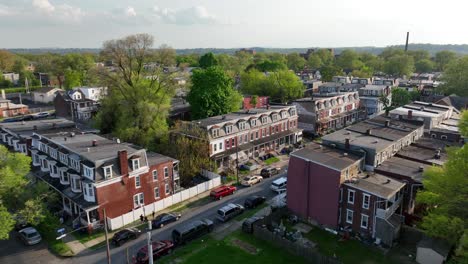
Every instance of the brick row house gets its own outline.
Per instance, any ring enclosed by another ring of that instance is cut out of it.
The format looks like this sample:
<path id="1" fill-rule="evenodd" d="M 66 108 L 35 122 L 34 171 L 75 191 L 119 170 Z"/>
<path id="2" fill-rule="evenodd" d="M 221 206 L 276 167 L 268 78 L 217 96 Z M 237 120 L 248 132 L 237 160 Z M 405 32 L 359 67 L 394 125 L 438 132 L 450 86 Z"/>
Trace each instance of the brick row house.
<path id="1" fill-rule="evenodd" d="M 298 128 L 296 106 L 270 106 L 266 108 L 257 108 L 193 121 L 186 125 L 198 127 L 203 131 L 210 157 L 216 164 L 217 168 L 221 170 L 233 165 L 238 157 L 240 163 L 246 162 L 249 158 L 253 158 L 261 156 L 273 151 L 281 151 L 282 148 L 302 141 L 302 130 Z M 176 130 L 175 134 L 186 136 L 187 135 Z M 184 133 L 190 133 L 190 131 L 184 131 Z M 194 134 L 189 137 L 194 138 Z"/>
<path id="2" fill-rule="evenodd" d="M 87 96 L 81 90 L 77 89 L 77 90 L 66 91 L 62 92 L 58 92 L 53 100 L 56 113 L 57 116 L 62 117 L 69 118 L 76 122 L 83 121 L 87 121 L 91 119 L 96 113 L 99 106 L 99 102 L 85 97 Z"/>
<path id="3" fill-rule="evenodd" d="M 180 187 L 178 168 L 179 161 L 160 154 L 149 152 L 142 148 L 129 144 L 107 139 L 97 135 L 88 133 L 76 133 L 77 129 L 66 129 L 42 130 L 36 126 L 32 133 L 25 138 L 28 151 L 32 158 L 33 173 L 38 179 L 43 181 L 60 194 L 64 211 L 72 216 L 74 226 L 81 225 L 91 228 L 103 220 L 103 209 L 105 209 L 108 218 L 115 218 L 133 210 L 160 200 L 178 191 Z M 2 141 L 7 144 L 11 141 L 14 146 L 13 137 L 6 128 L 2 128 Z M 19 150 L 24 153 L 22 145 Z M 23 137 L 18 133 L 17 137 Z M 74 132 L 63 132 L 68 130 Z"/>

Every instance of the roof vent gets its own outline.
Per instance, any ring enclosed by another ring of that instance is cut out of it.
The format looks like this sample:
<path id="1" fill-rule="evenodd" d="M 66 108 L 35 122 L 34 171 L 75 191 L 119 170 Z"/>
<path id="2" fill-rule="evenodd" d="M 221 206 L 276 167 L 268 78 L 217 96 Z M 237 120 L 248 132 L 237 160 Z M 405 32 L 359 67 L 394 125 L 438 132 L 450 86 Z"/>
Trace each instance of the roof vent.
<path id="1" fill-rule="evenodd" d="M 95 139 L 93 140 L 92 141 L 92 146 L 95 147 L 97 146 L 97 140 Z"/>
<path id="2" fill-rule="evenodd" d="M 90 152 L 90 148 L 88 146 L 87 151 L 88 152 Z"/>
<path id="3" fill-rule="evenodd" d="M 348 156 L 348 153 L 344 152 L 346 153 L 343 153 L 344 156 Z"/>
<path id="4" fill-rule="evenodd" d="M 117 144 L 120 144 L 121 142 L 119 138 L 116 139 Z"/>
<path id="5" fill-rule="evenodd" d="M 425 171 L 424 170 L 424 167 L 423 166 L 419 166 L 419 167 L 418 171 L 421 172 Z"/>
<path id="6" fill-rule="evenodd" d="M 223 115 L 221 119 L 224 120 L 226 119 L 226 116 Z"/>
<path id="7" fill-rule="evenodd" d="M 389 179 L 387 179 L 386 182 L 382 183 L 384 184 L 388 184 L 392 181 Z"/>
<path id="8" fill-rule="evenodd" d="M 70 132 L 70 137 L 74 137 L 75 135 L 75 133 L 74 132 Z"/>

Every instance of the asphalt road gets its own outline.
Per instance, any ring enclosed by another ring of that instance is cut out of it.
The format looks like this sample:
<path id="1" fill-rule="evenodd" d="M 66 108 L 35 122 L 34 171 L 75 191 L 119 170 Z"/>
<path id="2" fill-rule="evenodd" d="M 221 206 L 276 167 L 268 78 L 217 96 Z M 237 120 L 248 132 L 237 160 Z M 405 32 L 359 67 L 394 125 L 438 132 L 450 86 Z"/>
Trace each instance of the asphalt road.
<path id="1" fill-rule="evenodd" d="M 207 204 L 185 213 L 179 221 L 175 223 L 167 225 L 161 229 L 153 230 L 152 237 L 153 240 L 160 240 L 171 239 L 171 233 L 173 229 L 189 221 L 207 218 L 213 220 L 216 218 L 216 210 L 229 203 L 236 203 L 243 204 L 246 198 L 252 195 L 260 195 L 265 196 L 268 200 L 274 197 L 277 194 L 270 190 L 270 185 L 273 180 L 286 174 L 284 172 L 274 177 L 269 178 L 258 184 L 251 187 L 242 187 L 233 195 L 225 197 L 219 201 L 213 201 Z M 115 247 L 111 246 L 111 259 L 113 264 L 122 264 L 126 263 L 126 252 L 128 247 L 129 257 L 131 261 L 132 255 L 136 255 L 137 250 L 148 243 L 146 233 L 135 240 L 128 242 L 120 247 Z M 107 263 L 105 247 L 95 251 L 87 251 L 71 259 L 66 259 L 73 263 Z"/>
<path id="2" fill-rule="evenodd" d="M 90 263 L 107 263 L 106 252 L 106 248 L 104 247 L 97 250 L 86 250 L 77 256 L 70 258 L 59 258 L 50 253 L 44 242 L 33 246 L 26 246 L 21 243 L 13 231 L 10 240 L 0 241 L 0 263 L 3 264 L 41 264 L 70 263 L 75 264 Z M 185 213 L 179 221 L 156 230 L 152 230 L 152 237 L 153 241 L 171 239 L 171 233 L 173 229 L 184 224 L 189 221 L 207 218 L 213 220 L 216 218 L 216 210 L 229 203 L 236 203 L 243 204 L 245 199 L 249 196 L 254 195 L 258 195 L 265 196 L 268 200 L 272 198 L 276 195 L 270 188 L 271 182 L 275 179 L 285 175 L 285 171 L 271 178 L 265 179 L 260 183 L 251 187 L 240 187 L 234 195 L 228 196 L 218 201 L 213 201 Z M 147 236 L 145 232 L 137 239 L 126 243 L 120 247 L 115 247 L 111 245 L 111 256 L 112 264 L 122 264 L 126 263 L 127 255 L 127 247 L 130 260 L 136 254 L 139 249 L 147 243 Z M 215 221 L 215 230 L 218 223 Z"/>

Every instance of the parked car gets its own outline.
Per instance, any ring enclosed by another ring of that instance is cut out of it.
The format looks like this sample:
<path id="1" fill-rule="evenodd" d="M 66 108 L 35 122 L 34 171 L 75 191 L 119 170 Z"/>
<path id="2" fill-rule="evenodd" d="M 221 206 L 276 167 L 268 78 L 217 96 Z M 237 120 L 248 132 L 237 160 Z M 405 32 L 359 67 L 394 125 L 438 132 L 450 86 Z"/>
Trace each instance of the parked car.
<path id="1" fill-rule="evenodd" d="M 217 219 L 221 221 L 222 222 L 226 222 L 231 219 L 238 215 L 243 213 L 244 212 L 244 208 L 242 205 L 230 203 L 217 210 Z"/>
<path id="2" fill-rule="evenodd" d="M 250 197 L 249 197 L 245 200 L 244 205 L 244 207 L 250 209 L 250 208 L 254 208 L 263 203 L 266 201 L 266 197 L 262 196 L 259 196 L 255 195 Z"/>
<path id="3" fill-rule="evenodd" d="M 247 219 L 243 222 L 242 226 L 242 230 L 247 233 L 253 233 L 253 227 L 255 223 L 263 219 L 263 217 L 254 216 L 252 217 Z"/>
<path id="4" fill-rule="evenodd" d="M 272 211 L 276 211 L 278 209 L 285 207 L 287 203 L 287 193 L 285 192 L 282 193 L 274 197 L 273 198 L 271 203 L 271 207 Z"/>
<path id="5" fill-rule="evenodd" d="M 31 227 L 26 227 L 28 228 L 21 229 L 19 232 L 19 238 L 27 245 L 34 245 L 39 243 L 42 239 L 41 235 L 38 232 L 35 228 Z"/>
<path id="6" fill-rule="evenodd" d="M 255 184 L 259 183 L 264 179 L 262 178 L 264 177 L 255 175 L 253 176 L 247 176 L 242 179 L 241 184 L 244 186 L 251 186 Z"/>
<path id="7" fill-rule="evenodd" d="M 122 230 L 121 230 L 114 234 L 113 238 L 111 239 L 111 243 L 115 245 L 115 246 L 119 246 L 130 240 L 131 240 L 135 239 L 141 235 L 141 231 L 135 228 L 126 228 Z"/>
<path id="8" fill-rule="evenodd" d="M 263 169 L 262 169 L 260 173 L 261 176 L 265 178 L 268 178 L 279 173 L 279 169 L 275 167 L 267 167 Z"/>
<path id="9" fill-rule="evenodd" d="M 275 155 L 271 153 L 268 153 L 258 158 L 261 160 L 264 161 L 270 158 L 275 157 Z"/>
<path id="10" fill-rule="evenodd" d="M 181 216 L 181 214 L 179 213 L 164 213 L 157 216 L 156 216 L 154 220 L 152 220 L 152 227 L 155 228 L 162 228 L 163 226 L 168 224 L 179 220 Z"/>
<path id="11" fill-rule="evenodd" d="M 173 240 L 176 245 L 180 245 L 197 238 L 212 231 L 214 227 L 214 222 L 208 219 L 201 220 L 193 221 L 181 227 L 177 228 L 172 231 L 172 236 Z"/>
<path id="12" fill-rule="evenodd" d="M 286 192 L 287 184 L 287 179 L 286 177 L 282 177 L 273 181 L 270 187 L 274 192 L 281 193 Z"/>
<path id="13" fill-rule="evenodd" d="M 35 114 L 33 117 L 33 118 L 38 119 L 49 117 L 50 114 L 47 112 L 42 112 Z"/>
<path id="14" fill-rule="evenodd" d="M 161 241 L 157 241 L 152 243 L 153 259 L 154 260 L 164 255 L 171 253 L 174 247 L 174 243 L 172 241 L 168 240 L 163 240 Z M 139 264 L 145 264 L 149 262 L 148 250 L 148 246 L 146 245 L 138 250 L 136 257 L 136 263 Z"/>
<path id="15" fill-rule="evenodd" d="M 210 196 L 211 197 L 214 199 L 219 200 L 226 196 L 231 195 L 238 189 L 234 186 L 221 186 L 211 191 Z"/>

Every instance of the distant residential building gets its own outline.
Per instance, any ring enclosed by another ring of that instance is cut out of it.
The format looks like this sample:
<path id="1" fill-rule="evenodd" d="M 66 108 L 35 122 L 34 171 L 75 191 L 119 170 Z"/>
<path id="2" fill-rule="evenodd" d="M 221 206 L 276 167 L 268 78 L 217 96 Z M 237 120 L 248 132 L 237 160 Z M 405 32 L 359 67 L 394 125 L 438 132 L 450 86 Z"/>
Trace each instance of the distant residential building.
<path id="1" fill-rule="evenodd" d="M 305 59 L 307 60 L 311 54 L 312 54 L 320 50 L 321 49 L 309 48 L 311 49 L 306 49 L 308 50 L 304 53 L 300 53 L 299 55 Z M 330 52 L 332 56 L 335 56 L 334 51 L 334 49 L 330 48 L 328 48 L 324 49 Z"/>
<path id="2" fill-rule="evenodd" d="M 64 90 L 59 88 L 53 87 L 44 87 L 39 89 L 32 92 L 32 98 L 33 102 L 40 103 L 51 103 L 53 102 L 55 97 L 58 92 L 63 92 Z"/>
<path id="3" fill-rule="evenodd" d="M 351 79 L 347 76 L 333 76 L 332 78 L 332 82 L 344 84 L 348 84 L 351 83 Z"/>
<path id="4" fill-rule="evenodd" d="M 412 119 L 419 120 L 424 122 L 424 129 L 430 130 L 443 124 L 445 120 L 450 120 L 454 112 L 454 107 L 450 106 L 441 105 L 433 103 L 428 103 L 417 101 L 405 105 L 397 108 L 390 111 L 390 116 L 396 118 L 400 116 L 404 117 L 408 119 Z"/>
<path id="5" fill-rule="evenodd" d="M 39 80 L 41 87 L 44 86 L 50 86 L 51 84 L 49 77 L 50 76 L 46 73 L 35 72 L 33 73 L 36 79 Z"/>
<path id="6" fill-rule="evenodd" d="M 243 109 L 246 110 L 254 108 L 266 108 L 269 104 L 269 96 L 258 96 L 256 105 L 253 105 L 251 104 L 252 96 L 245 96 L 243 99 Z"/>
<path id="7" fill-rule="evenodd" d="M 373 85 L 381 85 L 394 87 L 399 85 L 399 83 L 398 79 L 390 79 L 378 78 L 374 78 L 372 82 Z"/>
<path id="8" fill-rule="evenodd" d="M 242 48 L 239 50 L 235 52 L 238 53 L 243 52 L 248 54 L 255 55 L 256 53 L 257 52 L 253 49 L 247 48 Z"/>
<path id="9" fill-rule="evenodd" d="M 18 85 L 19 79 L 20 77 L 18 73 L 8 72 L 2 74 L 4 80 L 10 81 L 14 86 Z"/>
<path id="10" fill-rule="evenodd" d="M 190 104 L 183 98 L 174 97 L 171 101 L 171 107 L 169 113 L 169 119 L 173 121 L 181 120 L 185 121 L 189 121 L 190 119 L 190 110 L 191 112 Z"/>
<path id="11" fill-rule="evenodd" d="M 302 139 L 302 130 L 297 128 L 297 111 L 295 106 L 272 106 L 263 109 L 257 108 L 230 113 L 225 115 L 210 117 L 205 119 L 197 120 L 185 124 L 188 129 L 181 131 L 173 131 L 174 136 L 188 136 L 194 140 L 202 140 L 206 142 L 206 149 L 209 153 L 210 158 L 215 162 L 218 169 L 221 170 L 234 166 L 237 157 L 241 164 L 245 163 L 248 159 L 262 156 L 270 152 L 279 151 L 284 147 L 300 142 Z M 197 135 L 192 135 L 189 127 L 199 127 L 203 132 L 205 137 L 201 138 Z"/>
<path id="12" fill-rule="evenodd" d="M 388 100 L 388 105 L 391 105 L 392 101 L 391 94 L 391 86 L 379 85 L 367 85 L 359 89 L 359 95 L 361 100 L 361 104 L 366 110 L 368 116 L 371 117 L 383 113 L 384 109 L 384 105 L 380 97 L 386 97 Z M 367 80 L 366 78 L 362 80 Z"/>
<path id="13" fill-rule="evenodd" d="M 0 117 L 13 117 L 15 116 L 27 114 L 29 110 L 28 106 L 23 104 L 16 104 L 11 102 L 11 100 L 0 98 Z"/>
<path id="14" fill-rule="evenodd" d="M 70 118 L 75 121 L 87 121 L 93 117 L 97 111 L 99 106 L 98 102 L 86 98 L 85 94 L 80 90 L 70 90 L 72 91 L 58 92 L 54 100 L 55 111 L 57 116 L 62 117 Z"/>
<path id="15" fill-rule="evenodd" d="M 106 96 L 107 96 L 107 87 L 76 87 L 72 89 L 75 90 L 79 90 L 83 93 L 85 98 L 88 99 L 95 101 L 99 101 Z"/>
<path id="16" fill-rule="evenodd" d="M 372 84 L 371 78 L 359 78 L 355 77 L 357 78 L 352 78 L 351 83 L 353 84 L 357 84 L 368 85 Z"/>

